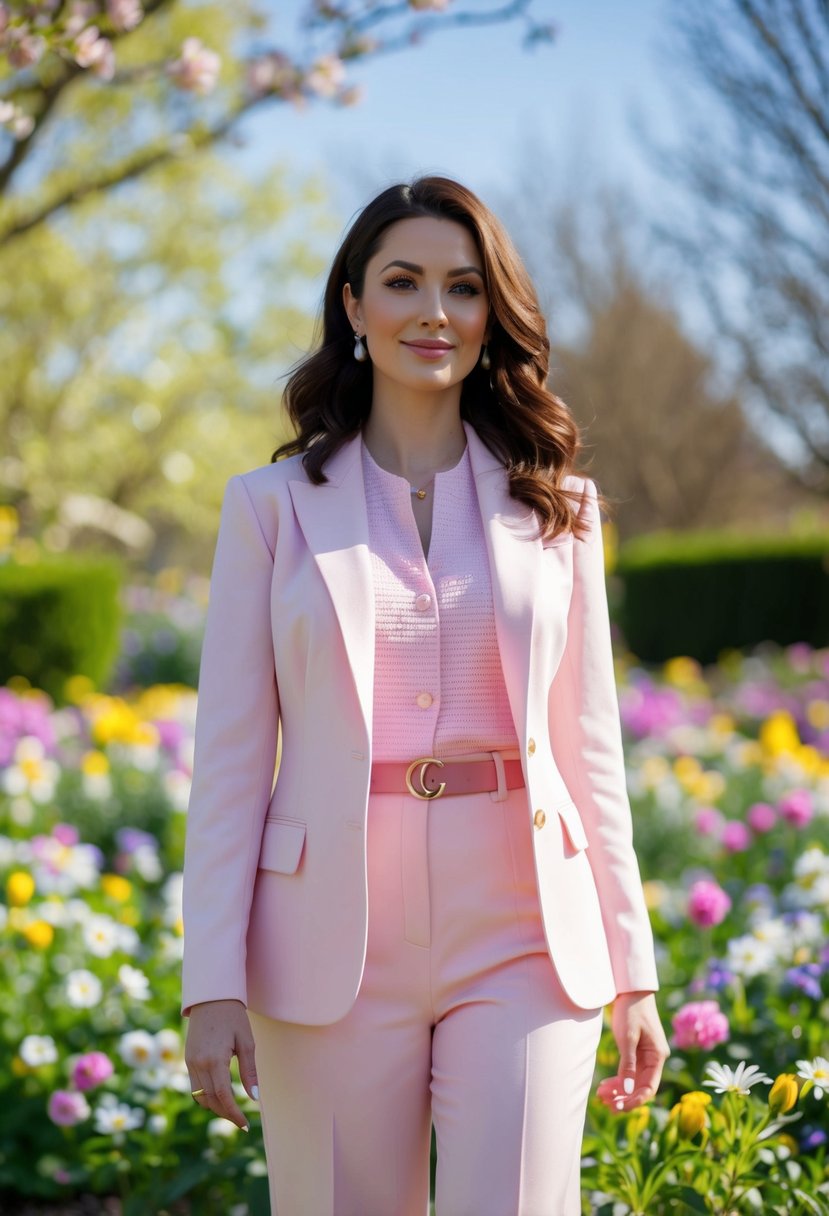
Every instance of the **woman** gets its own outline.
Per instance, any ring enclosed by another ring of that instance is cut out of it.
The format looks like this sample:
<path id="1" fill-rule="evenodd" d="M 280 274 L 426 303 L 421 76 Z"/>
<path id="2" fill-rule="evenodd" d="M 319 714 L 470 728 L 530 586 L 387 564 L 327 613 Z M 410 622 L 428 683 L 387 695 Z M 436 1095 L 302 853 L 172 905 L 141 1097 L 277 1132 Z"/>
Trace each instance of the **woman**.
<path id="1" fill-rule="evenodd" d="M 235 1053 L 246 1092 L 260 1104 L 274 1213 L 284 1216 L 423 1216 L 428 1210 L 431 1123 L 437 1138 L 436 1216 L 569 1216 L 579 1212 L 579 1151 L 605 1004 L 610 1002 L 620 1068 L 597 1089 L 612 1110 L 627 1111 L 654 1095 L 668 1051 L 653 995 L 658 988 L 652 936 L 633 847 L 613 668 L 597 487 L 572 469 L 580 438 L 566 406 L 546 388 L 549 343 L 530 280 L 500 224 L 475 195 L 449 178 L 426 177 L 385 190 L 357 217 L 335 259 L 326 288 L 321 343 L 289 379 L 286 402 L 298 436 L 274 452 L 274 462 L 228 482 L 217 544 L 202 661 L 184 876 L 183 1014 L 190 1017 L 186 1057 L 196 1102 L 247 1128 L 230 1086 L 229 1063 Z M 272 786 L 279 724 L 283 749 Z"/>

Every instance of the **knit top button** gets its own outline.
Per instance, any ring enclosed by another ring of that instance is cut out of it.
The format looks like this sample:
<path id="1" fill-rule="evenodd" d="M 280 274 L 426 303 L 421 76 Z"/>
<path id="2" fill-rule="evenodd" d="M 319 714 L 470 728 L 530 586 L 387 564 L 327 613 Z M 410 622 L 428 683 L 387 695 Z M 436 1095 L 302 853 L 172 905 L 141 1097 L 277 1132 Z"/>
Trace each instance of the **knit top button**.
<path id="1" fill-rule="evenodd" d="M 415 600 L 415 607 L 417 611 L 422 612 L 426 611 L 430 606 L 432 601 L 431 596 L 427 593 L 422 593 L 417 596 Z"/>
<path id="2" fill-rule="evenodd" d="M 427 692 L 422 692 L 417 695 L 416 702 L 419 707 L 425 709 L 429 708 L 432 704 L 433 698 L 431 694 Z"/>

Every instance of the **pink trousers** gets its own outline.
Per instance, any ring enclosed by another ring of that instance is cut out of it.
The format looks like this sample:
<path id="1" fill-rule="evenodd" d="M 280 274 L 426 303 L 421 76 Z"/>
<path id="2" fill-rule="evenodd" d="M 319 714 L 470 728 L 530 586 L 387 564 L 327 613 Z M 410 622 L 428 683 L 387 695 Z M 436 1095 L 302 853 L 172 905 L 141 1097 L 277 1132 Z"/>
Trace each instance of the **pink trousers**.
<path id="1" fill-rule="evenodd" d="M 346 1017 L 330 1025 L 312 1026 L 273 1020 L 251 1012 L 273 1216 L 429 1216 L 431 1124 L 436 1136 L 435 1216 L 577 1216 L 580 1212 L 580 1154 L 587 1105 L 604 1012 L 574 1007 L 561 988 L 546 948 L 538 901 L 525 789 L 421 800 L 408 795 L 372 794 L 369 799 L 367 843 L 369 924 L 365 969 L 358 997 Z"/>

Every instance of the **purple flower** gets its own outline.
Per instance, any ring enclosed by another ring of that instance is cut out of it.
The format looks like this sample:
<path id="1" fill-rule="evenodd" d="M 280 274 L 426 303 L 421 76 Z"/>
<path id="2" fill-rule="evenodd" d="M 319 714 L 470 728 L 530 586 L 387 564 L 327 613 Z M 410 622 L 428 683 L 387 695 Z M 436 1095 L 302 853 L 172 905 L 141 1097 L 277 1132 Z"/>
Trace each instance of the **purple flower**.
<path id="1" fill-rule="evenodd" d="M 83 1094 L 65 1090 L 56 1090 L 50 1095 L 47 1108 L 49 1117 L 54 1123 L 60 1126 L 73 1126 L 89 1117 L 91 1110 Z"/>
<path id="2" fill-rule="evenodd" d="M 806 826 L 813 818 L 814 810 L 811 792 L 805 789 L 798 788 L 791 791 L 780 800 L 779 807 L 781 816 L 788 822 L 798 828 Z"/>
<path id="3" fill-rule="evenodd" d="M 725 823 L 720 838 L 723 847 L 728 851 L 733 853 L 745 851 L 749 847 L 752 838 L 749 828 L 739 820 L 732 820 Z"/>
<path id="4" fill-rule="evenodd" d="M 729 1027 L 727 1019 L 714 999 L 695 1002 L 690 1002 L 681 1007 L 672 1019 L 675 1046 L 680 1049 L 697 1048 L 708 1050 L 729 1038 Z"/>
<path id="5" fill-rule="evenodd" d="M 827 1134 L 823 1129 L 810 1126 L 802 1128 L 800 1144 L 802 1149 L 809 1150 L 819 1147 L 826 1144 L 828 1139 Z"/>
<path id="6" fill-rule="evenodd" d="M 701 927 L 710 927 L 721 923 L 731 908 L 731 898 L 714 880 L 702 879 L 693 883 L 688 896 L 688 915 L 695 924 Z"/>
<path id="7" fill-rule="evenodd" d="M 770 831 L 777 822 L 777 815 L 775 809 L 769 804 L 760 802 L 750 805 L 745 818 L 752 830 L 758 833 L 764 833 Z"/>
<path id="8" fill-rule="evenodd" d="M 735 981 L 735 973 L 725 965 L 723 961 L 716 959 L 710 959 L 708 962 L 708 971 L 705 984 L 705 987 L 711 990 L 718 991 L 727 987 Z"/>
<path id="9" fill-rule="evenodd" d="M 788 969 L 785 973 L 783 980 L 784 985 L 801 991 L 807 996 L 814 1000 L 820 1000 L 823 996 L 820 981 L 822 969 L 818 963 L 807 963 Z"/>
<path id="10" fill-rule="evenodd" d="M 140 829 L 130 827 L 126 827 L 116 831 L 116 840 L 119 848 L 123 853 L 131 854 L 143 847 L 149 847 L 157 850 L 159 846 L 155 836 Z"/>
<path id="11" fill-rule="evenodd" d="M 180 746 L 184 737 L 184 728 L 182 724 L 174 720 L 154 720 L 154 725 L 159 733 L 159 739 L 161 747 L 171 753 L 175 754 Z"/>
<path id="12" fill-rule="evenodd" d="M 99 1051 L 92 1051 L 79 1057 L 74 1066 L 72 1073 L 72 1079 L 78 1090 L 85 1091 L 93 1088 L 103 1083 L 113 1074 L 114 1069 L 109 1057 Z"/>

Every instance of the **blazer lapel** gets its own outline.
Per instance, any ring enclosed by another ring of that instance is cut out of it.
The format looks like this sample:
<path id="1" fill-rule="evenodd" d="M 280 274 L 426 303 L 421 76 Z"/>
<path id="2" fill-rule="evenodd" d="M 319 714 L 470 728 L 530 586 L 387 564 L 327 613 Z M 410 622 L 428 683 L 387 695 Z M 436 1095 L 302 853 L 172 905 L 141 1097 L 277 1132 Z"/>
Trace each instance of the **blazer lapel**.
<path id="1" fill-rule="evenodd" d="M 538 521 L 530 507 L 510 497 L 508 476 L 504 466 L 488 449 L 471 424 L 463 421 L 488 549 L 496 632 L 504 677 L 518 739 L 522 747 L 526 732 L 528 699 L 533 658 L 532 651 L 535 617 L 542 566 L 542 541 L 534 536 L 538 529 Z"/>
<path id="2" fill-rule="evenodd" d="M 306 541 L 329 591 L 340 627 L 358 697 L 367 735 L 370 740 L 373 711 L 375 628 L 374 588 L 369 549 L 369 536 L 361 457 L 361 436 L 360 432 L 344 444 L 325 465 L 328 482 L 316 486 L 302 475 L 288 484 L 296 516 Z"/>

